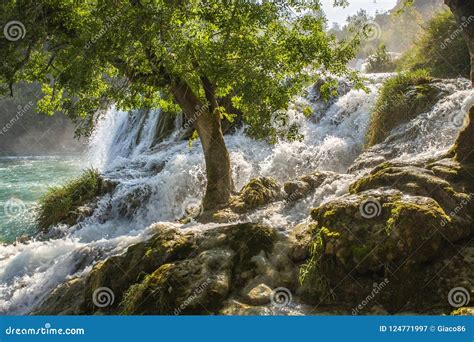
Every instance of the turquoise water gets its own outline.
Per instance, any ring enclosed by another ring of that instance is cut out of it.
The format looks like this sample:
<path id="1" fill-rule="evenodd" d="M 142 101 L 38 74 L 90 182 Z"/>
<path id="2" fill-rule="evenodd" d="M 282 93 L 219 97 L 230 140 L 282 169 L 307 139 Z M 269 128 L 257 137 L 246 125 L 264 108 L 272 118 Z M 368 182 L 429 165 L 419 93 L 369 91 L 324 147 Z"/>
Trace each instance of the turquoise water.
<path id="1" fill-rule="evenodd" d="M 82 172 L 80 171 L 88 166 L 82 162 L 79 156 L 50 156 L 46 157 L 0 157 L 0 242 L 12 243 L 18 237 L 35 233 L 36 229 L 34 221 L 37 204 L 38 199 L 47 191 L 50 186 L 61 184 L 69 178 L 76 176 Z"/>

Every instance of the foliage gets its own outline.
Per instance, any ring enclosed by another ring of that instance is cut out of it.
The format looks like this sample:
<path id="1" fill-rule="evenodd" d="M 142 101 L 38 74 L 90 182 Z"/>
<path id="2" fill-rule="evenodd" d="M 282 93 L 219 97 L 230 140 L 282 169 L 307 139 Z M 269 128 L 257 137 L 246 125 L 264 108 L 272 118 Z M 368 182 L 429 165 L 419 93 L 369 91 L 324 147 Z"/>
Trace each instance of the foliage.
<path id="1" fill-rule="evenodd" d="M 428 70 L 433 77 L 450 78 L 462 76 L 469 78 L 470 66 L 470 57 L 467 45 L 463 37 L 462 31 L 462 27 L 459 27 L 453 15 L 450 11 L 443 11 L 428 22 L 421 36 L 416 44 L 400 59 L 399 68 L 403 70 L 415 70 L 423 68 Z"/>
<path id="2" fill-rule="evenodd" d="M 37 218 L 37 222 L 40 229 L 44 230 L 55 224 L 62 223 L 66 223 L 71 224 L 75 223 L 76 215 L 72 212 L 79 207 L 89 202 L 101 193 L 101 179 L 98 170 L 94 169 L 88 169 L 79 177 L 70 181 L 64 185 L 50 188 L 46 194 L 39 200 L 39 212 Z"/>
<path id="3" fill-rule="evenodd" d="M 387 52 L 385 44 L 381 44 L 374 54 L 370 55 L 367 59 L 367 64 L 366 71 L 370 73 L 375 73 L 392 72 L 395 70 L 396 66 L 391 56 Z"/>
<path id="4" fill-rule="evenodd" d="M 373 16 L 369 15 L 367 11 L 362 9 L 354 15 L 347 17 L 346 24 L 342 27 L 335 23 L 328 31 L 340 40 L 344 40 L 351 36 L 354 30 L 360 30 L 365 25 L 369 26 L 374 30 L 368 39 L 363 39 L 358 53 L 357 57 L 362 59 L 368 57 L 381 44 L 385 44 L 388 51 L 397 52 L 404 52 L 408 50 L 419 35 L 423 24 L 432 18 L 435 13 L 443 8 L 443 0 L 417 1 L 408 0 L 406 1 L 399 1 L 393 9 L 387 12 L 377 13 Z"/>
<path id="5" fill-rule="evenodd" d="M 230 98 L 234 108 L 242 113 L 252 135 L 260 138 L 276 134 L 270 123 L 272 113 L 287 106 L 289 101 L 309 80 L 308 69 L 319 70 L 335 75 L 354 74 L 346 69 L 347 62 L 354 56 L 355 44 L 339 46 L 324 32 L 325 18 L 313 14 L 320 10 L 319 3 L 295 1 L 275 2 L 185 0 L 181 1 L 150 1 L 136 0 L 117 3 L 113 0 L 95 1 L 75 1 L 43 0 L 35 2 L 19 2 L 11 0 L 1 3 L 0 10 L 7 16 L 20 19 L 26 27 L 26 38 L 13 42 L 1 40 L 0 57 L 4 62 L 0 69 L 0 84 L 7 85 L 21 80 L 42 82 L 44 95 L 39 104 L 39 110 L 48 113 L 63 111 L 80 125 L 80 133 L 89 133 L 102 110 L 113 102 L 120 109 L 167 106 L 173 100 L 172 87 L 186 85 L 201 99 L 205 98 L 203 79 L 210 81 L 219 99 Z"/>
<path id="6" fill-rule="evenodd" d="M 437 94 L 437 90 L 431 87 L 429 83 L 432 79 L 426 70 L 417 70 L 419 71 L 400 73 L 393 77 L 386 80 L 383 85 L 376 103 L 372 111 L 366 138 L 366 146 L 368 147 L 381 142 L 387 137 L 392 129 L 403 123 L 407 122 L 432 106 Z"/>

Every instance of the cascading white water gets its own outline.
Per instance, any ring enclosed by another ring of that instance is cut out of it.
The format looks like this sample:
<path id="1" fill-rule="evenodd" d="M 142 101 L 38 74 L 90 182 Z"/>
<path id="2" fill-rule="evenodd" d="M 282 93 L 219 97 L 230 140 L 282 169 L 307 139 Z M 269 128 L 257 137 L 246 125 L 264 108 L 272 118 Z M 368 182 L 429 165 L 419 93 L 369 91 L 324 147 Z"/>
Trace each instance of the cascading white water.
<path id="1" fill-rule="evenodd" d="M 121 252 L 128 246 L 149 236 L 148 226 L 157 221 L 173 221 L 184 214 L 183 205 L 202 197 L 205 184 L 205 170 L 201 147 L 197 141 L 190 149 L 187 142 L 176 140 L 177 133 L 152 148 L 159 112 L 137 111 L 131 114 L 111 109 L 98 127 L 91 141 L 91 162 L 118 185 L 113 193 L 102 197 L 93 215 L 72 228 L 56 227 L 63 235 L 49 240 L 0 246 L 0 314 L 26 314 L 61 282 L 90 270 L 94 262 Z M 283 202 L 273 204 L 250 215 L 248 219 L 267 223 L 278 229 L 287 230 L 308 217 L 308 209 L 324 201 L 344 194 L 355 175 L 346 173 L 347 169 L 362 152 L 370 112 L 383 79 L 389 75 L 369 75 L 368 94 L 361 90 L 352 90 L 336 99 L 330 107 L 314 101 L 316 97 L 313 88 L 308 89 L 307 95 L 297 99 L 289 111 L 290 122 L 298 124 L 305 138 L 301 141 L 280 142 L 273 146 L 248 138 L 241 130 L 225 138 L 231 156 L 233 177 L 237 189 L 256 176 L 271 176 L 282 182 L 319 170 L 333 171 L 342 174 L 338 179 L 324 184 L 309 196 L 289 205 Z M 425 153 L 432 154 L 442 152 L 451 145 L 459 129 L 448 113 L 461 111 L 461 104 L 469 93 L 466 81 L 446 82 L 446 87 L 451 87 L 449 94 L 441 99 L 432 111 L 423 114 L 409 123 L 395 130 L 387 140 L 372 149 L 372 157 L 377 153 L 395 158 L 403 158 Z M 297 109 L 310 104 L 315 110 L 314 116 L 308 119 Z M 196 229 L 209 228 L 192 222 L 185 227 Z"/>

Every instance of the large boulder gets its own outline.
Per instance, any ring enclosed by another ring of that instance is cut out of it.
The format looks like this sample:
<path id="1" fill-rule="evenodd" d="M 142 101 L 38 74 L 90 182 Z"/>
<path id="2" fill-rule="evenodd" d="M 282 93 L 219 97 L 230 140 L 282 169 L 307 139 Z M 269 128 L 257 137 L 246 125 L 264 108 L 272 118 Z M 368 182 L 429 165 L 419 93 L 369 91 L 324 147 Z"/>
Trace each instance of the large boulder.
<path id="1" fill-rule="evenodd" d="M 467 170 L 451 160 L 443 160 L 421 165 L 384 163 L 352 184 L 350 188 L 351 193 L 323 204 L 310 212 L 314 222 L 310 228 L 312 234 L 309 257 L 301 272 L 302 286 L 299 291 L 304 300 L 321 305 L 337 303 L 341 306 L 357 308 L 356 313 L 380 304 L 390 312 L 405 310 L 420 311 L 437 308 L 443 312 L 450 308 L 446 299 L 450 289 L 457 286 L 470 287 L 465 282 L 472 278 L 474 259 L 468 257 L 466 262 L 451 263 L 461 252 L 468 253 L 463 249 L 474 233 L 474 227 L 471 215 L 474 209 L 472 201 L 473 178 Z M 450 277 L 438 277 L 444 266 Z"/>
<path id="2" fill-rule="evenodd" d="M 281 196 L 281 188 L 277 181 L 269 177 L 259 177 L 251 180 L 248 184 L 243 187 L 238 196 L 233 197 L 230 204 L 230 208 L 234 211 L 240 213 L 248 211 L 267 204 L 280 198 Z"/>
<path id="3" fill-rule="evenodd" d="M 272 260 L 272 252 L 277 244 L 283 237 L 278 235 L 272 228 L 264 225 L 248 223 L 241 223 L 200 231 L 182 231 L 171 225 L 156 225 L 150 228 L 155 233 L 147 240 L 130 246 L 124 254 L 111 257 L 96 264 L 86 276 L 75 278 L 57 287 L 32 313 L 37 314 L 173 314 L 217 313 L 226 299 L 231 296 L 242 297 L 242 289 L 252 286 L 253 282 L 271 282 L 281 278 L 288 279 L 296 283 L 296 275 L 288 276 L 289 261 L 286 262 L 286 269 L 282 266 L 281 257 L 278 253 Z M 107 297 L 106 305 L 102 305 L 100 294 Z"/>
<path id="4" fill-rule="evenodd" d="M 222 306 L 222 302 L 226 299 L 230 291 L 233 261 L 234 251 L 224 249 L 213 249 L 201 253 L 195 257 L 181 261 L 162 265 L 142 282 L 131 286 L 122 300 L 123 314 L 204 314 L 211 313 Z"/>

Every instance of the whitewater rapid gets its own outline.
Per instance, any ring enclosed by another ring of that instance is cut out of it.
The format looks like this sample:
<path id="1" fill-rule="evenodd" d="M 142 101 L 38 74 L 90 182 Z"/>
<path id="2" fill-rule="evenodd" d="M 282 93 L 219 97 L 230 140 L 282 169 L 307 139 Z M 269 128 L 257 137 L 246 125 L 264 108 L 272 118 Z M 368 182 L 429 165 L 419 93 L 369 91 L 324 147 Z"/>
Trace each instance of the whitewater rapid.
<path id="1" fill-rule="evenodd" d="M 25 314 L 41 302 L 50 291 L 65 280 L 89 272 L 94 263 L 109 256 L 123 252 L 129 245 L 147 238 L 151 233 L 149 226 L 156 222 L 173 222 L 183 215 L 189 203 L 199 202 L 205 188 L 205 167 L 201 148 L 198 141 L 189 147 L 187 142 L 179 139 L 179 128 L 161 143 L 156 144 L 154 139 L 160 111 L 135 111 L 131 113 L 117 111 L 111 108 L 100 122 L 91 140 L 89 158 L 91 164 L 100 169 L 105 176 L 117 184 L 114 191 L 100 199 L 93 215 L 73 227 L 58 226 L 53 229 L 50 239 L 0 246 L 0 314 Z M 248 138 L 242 129 L 225 137 L 232 163 L 232 172 L 235 185 L 238 190 L 255 176 L 272 176 L 281 183 L 320 170 L 337 172 L 340 177 L 319 187 L 309 196 L 289 205 L 279 201 L 248 216 L 248 220 L 264 222 L 282 231 L 288 231 L 298 223 L 307 219 L 309 209 L 323 202 L 347 193 L 348 186 L 362 170 L 349 174 L 347 170 L 357 158 L 379 156 L 391 159 L 443 153 L 453 142 L 461 126 L 450 113 L 463 113 L 462 104 L 470 93 L 468 80 L 453 80 L 445 84 L 449 94 L 439 100 L 434 108 L 395 130 L 387 140 L 362 154 L 370 113 L 383 80 L 390 74 L 369 75 L 366 84 L 369 94 L 362 90 L 346 89 L 329 104 L 322 103 L 316 90 L 312 86 L 300 97 L 296 99 L 288 111 L 289 123 L 298 125 L 304 137 L 301 141 L 287 142 L 281 141 L 274 145 Z M 307 119 L 300 110 L 306 106 L 313 107 L 313 116 Z M 182 228 L 203 229 L 210 227 L 193 222 Z"/>

